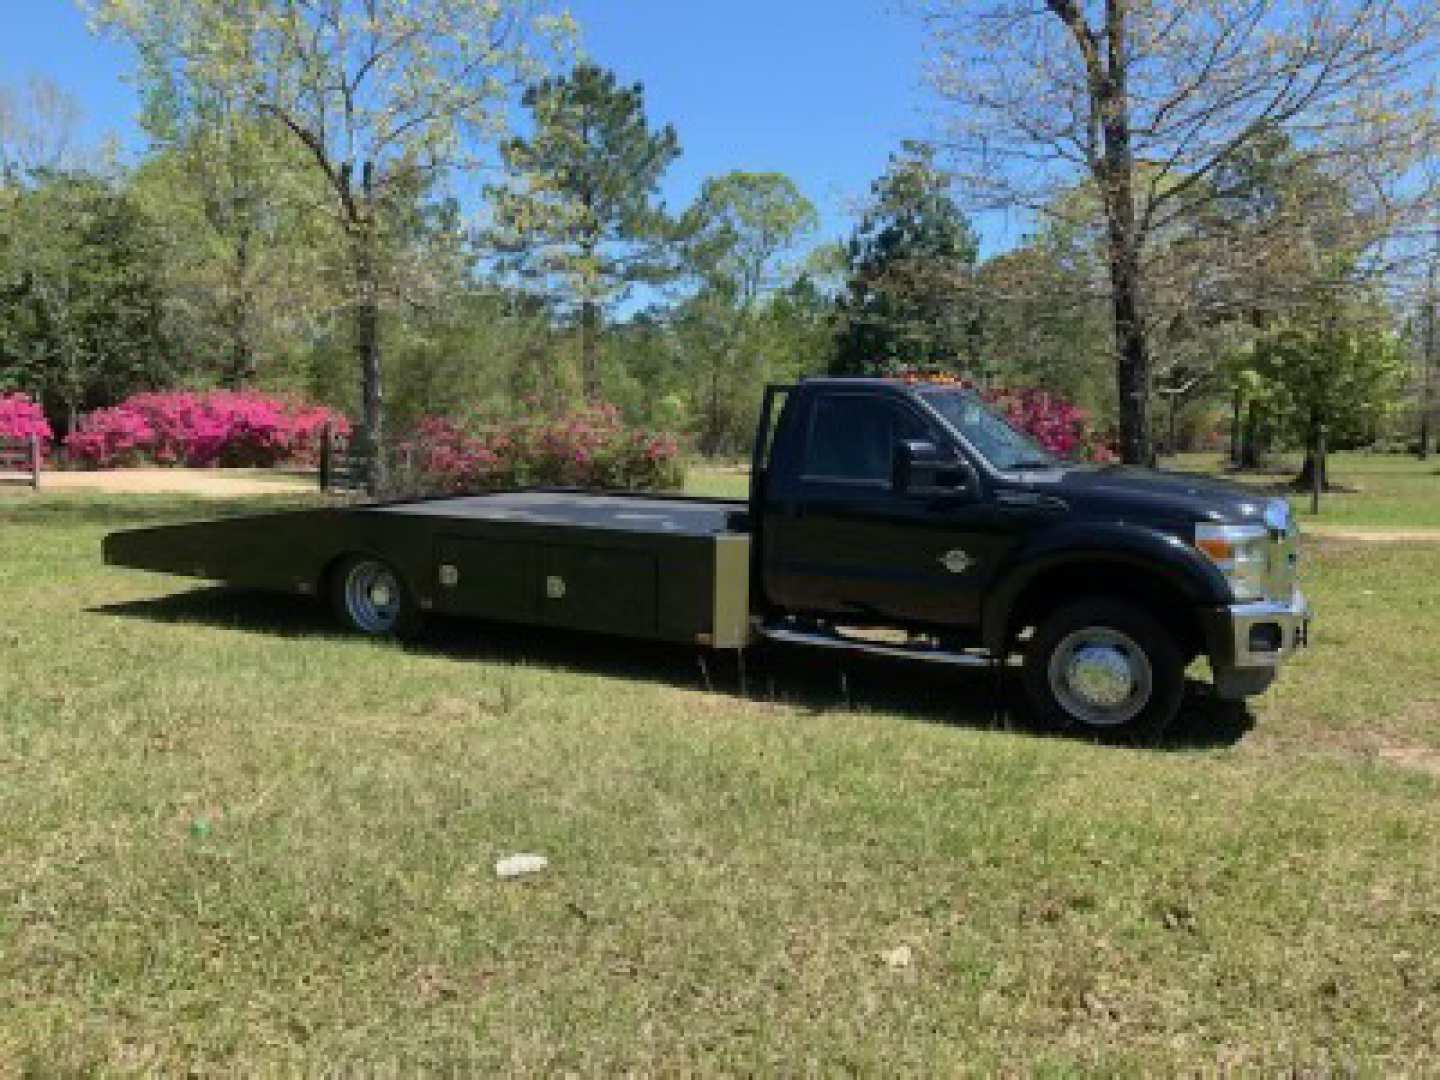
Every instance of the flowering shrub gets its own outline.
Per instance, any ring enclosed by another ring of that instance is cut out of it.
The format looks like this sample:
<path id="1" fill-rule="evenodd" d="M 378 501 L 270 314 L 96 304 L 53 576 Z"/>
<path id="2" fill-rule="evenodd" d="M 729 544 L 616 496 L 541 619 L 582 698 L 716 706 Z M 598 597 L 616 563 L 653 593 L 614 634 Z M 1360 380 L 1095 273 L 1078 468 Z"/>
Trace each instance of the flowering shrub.
<path id="1" fill-rule="evenodd" d="M 958 387 L 973 391 L 1014 426 L 1028 435 L 1045 449 L 1058 457 L 1104 463 L 1118 461 L 1112 448 L 1113 439 L 1092 428 L 1086 411 L 1061 397 L 1037 388 L 993 388 L 981 391 L 969 378 L 945 372 L 933 373 L 903 370 L 897 376 L 908 384 L 920 383 Z"/>
<path id="2" fill-rule="evenodd" d="M 597 404 L 551 419 L 525 418 L 469 428 L 448 419 L 433 417 L 422 420 L 402 447 L 422 487 L 453 490 L 541 485 L 629 490 L 675 489 L 683 485 L 684 473 L 678 440 L 670 435 L 626 428 L 614 406 Z"/>
<path id="3" fill-rule="evenodd" d="M 1042 390 L 1032 389 L 993 389 L 982 393 L 982 397 L 1014 426 L 1027 434 L 1049 452 L 1063 458 L 1088 460 L 1103 463 L 1115 461 L 1116 457 L 1104 438 L 1091 429 L 1086 412 L 1067 400 Z"/>
<path id="4" fill-rule="evenodd" d="M 269 467 L 288 462 L 312 462 L 318 457 L 321 434 L 327 421 L 338 434 L 349 434 L 349 423 L 335 411 L 254 392 L 211 391 L 138 394 L 113 407 L 96 410 L 83 418 L 78 429 L 65 440 L 71 459 L 99 468 L 144 464 L 237 467 Z"/>
<path id="5" fill-rule="evenodd" d="M 124 406 L 98 409 L 87 415 L 79 428 L 66 438 L 65 443 L 70 460 L 98 468 L 126 467 L 142 463 L 153 451 L 156 434 L 142 414 Z"/>
<path id="6" fill-rule="evenodd" d="M 53 436 L 52 430 L 39 406 L 24 395 L 18 394 L 0 394 L 0 439 L 25 441 L 35 434 L 45 445 Z"/>

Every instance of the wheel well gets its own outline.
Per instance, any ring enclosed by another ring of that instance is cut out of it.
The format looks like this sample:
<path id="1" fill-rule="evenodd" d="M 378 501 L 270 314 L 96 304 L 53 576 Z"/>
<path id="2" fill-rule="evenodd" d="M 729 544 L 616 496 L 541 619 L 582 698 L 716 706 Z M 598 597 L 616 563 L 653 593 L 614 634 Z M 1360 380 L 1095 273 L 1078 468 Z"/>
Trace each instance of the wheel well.
<path id="1" fill-rule="evenodd" d="M 1127 600 L 1141 607 L 1170 630 L 1182 652 L 1189 659 L 1204 653 L 1204 635 L 1196 605 L 1179 587 L 1160 575 L 1131 567 L 1090 563 L 1075 563 L 1044 571 L 1025 586 L 1011 607 L 1004 637 L 1007 647 L 1012 647 L 1023 631 L 1036 625 L 1047 614 L 1072 601 L 1091 596 Z"/>

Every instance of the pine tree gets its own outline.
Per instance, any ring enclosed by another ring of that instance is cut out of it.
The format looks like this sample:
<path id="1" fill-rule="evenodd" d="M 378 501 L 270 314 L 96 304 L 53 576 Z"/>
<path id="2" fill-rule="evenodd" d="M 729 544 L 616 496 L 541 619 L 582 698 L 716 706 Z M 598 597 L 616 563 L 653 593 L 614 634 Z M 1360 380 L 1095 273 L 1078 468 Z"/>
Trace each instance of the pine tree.
<path id="1" fill-rule="evenodd" d="M 523 99 L 534 123 L 533 135 L 511 139 L 502 149 L 511 180 L 489 192 L 494 204 L 495 239 L 507 257 L 503 264 L 573 301 L 579 309 L 583 386 L 588 400 L 600 397 L 599 338 L 604 309 L 623 299 L 637 283 L 659 283 L 677 272 L 665 249 L 675 227 L 656 195 L 662 176 L 680 153 L 677 135 L 669 124 L 652 132 L 646 120 L 642 85 L 619 86 L 613 73 L 592 64 L 580 64 L 567 76 L 547 79 L 530 88 Z"/>
<path id="2" fill-rule="evenodd" d="M 839 328 L 832 370 L 837 374 L 877 374 L 907 367 L 956 369 L 966 366 L 975 334 L 975 307 L 967 297 L 978 253 L 978 240 L 969 222 L 948 191 L 947 179 L 934 165 L 932 149 L 922 144 L 907 143 L 872 187 L 872 203 L 848 244 L 849 278 L 839 317 Z"/>

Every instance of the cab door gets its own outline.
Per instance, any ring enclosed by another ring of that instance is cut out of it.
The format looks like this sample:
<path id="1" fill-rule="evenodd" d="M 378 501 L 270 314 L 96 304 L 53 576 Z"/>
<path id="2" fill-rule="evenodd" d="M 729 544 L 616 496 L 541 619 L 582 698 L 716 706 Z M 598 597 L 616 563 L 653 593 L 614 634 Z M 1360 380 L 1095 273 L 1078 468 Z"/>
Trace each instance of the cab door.
<path id="1" fill-rule="evenodd" d="M 800 404 L 803 413 L 793 418 L 777 456 L 786 459 L 785 474 L 768 478 L 763 506 L 765 600 L 784 611 L 883 622 L 978 626 L 985 583 L 1013 538 L 1013 523 L 996 515 L 972 469 L 969 484 L 940 493 L 908 494 L 895 489 L 893 473 L 895 448 L 901 440 L 928 441 L 961 464 L 957 449 L 927 415 L 906 397 L 877 390 L 817 390 Z"/>

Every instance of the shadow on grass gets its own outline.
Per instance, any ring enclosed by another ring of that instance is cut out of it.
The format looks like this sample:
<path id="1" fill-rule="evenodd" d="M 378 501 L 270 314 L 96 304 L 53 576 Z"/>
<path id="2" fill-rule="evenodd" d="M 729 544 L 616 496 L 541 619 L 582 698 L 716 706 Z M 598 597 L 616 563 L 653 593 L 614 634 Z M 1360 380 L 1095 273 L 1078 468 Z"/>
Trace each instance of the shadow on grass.
<path id="1" fill-rule="evenodd" d="M 1058 734 L 1025 719 L 1015 669 L 1002 673 L 864 656 L 822 655 L 797 647 L 766 645 L 747 651 L 743 674 L 735 654 L 554 629 L 451 618 L 432 618 L 421 638 L 405 645 L 408 652 L 458 661 L 489 661 L 512 665 L 529 665 L 747 697 L 820 712 L 843 709 L 898 713 L 931 723 L 1050 736 Z M 301 597 L 208 587 L 152 599 L 101 605 L 90 612 L 163 623 L 195 623 L 292 638 L 342 635 L 324 604 Z M 1244 705 L 1215 700 L 1207 684 L 1191 681 L 1181 714 L 1154 750 L 1188 750 L 1227 747 L 1239 741 L 1255 724 Z"/>

